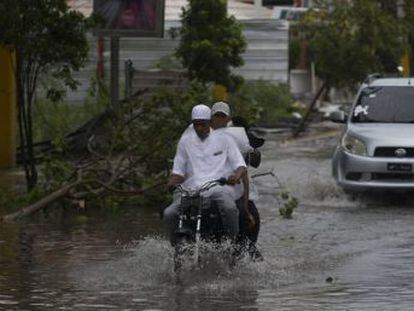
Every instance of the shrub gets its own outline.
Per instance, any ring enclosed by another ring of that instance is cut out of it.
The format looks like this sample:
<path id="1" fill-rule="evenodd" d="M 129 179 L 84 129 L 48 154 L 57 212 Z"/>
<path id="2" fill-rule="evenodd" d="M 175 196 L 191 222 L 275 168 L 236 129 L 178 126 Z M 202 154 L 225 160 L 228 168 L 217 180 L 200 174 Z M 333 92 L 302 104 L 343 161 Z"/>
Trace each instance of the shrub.
<path id="1" fill-rule="evenodd" d="M 262 81 L 256 81 L 254 82 L 245 82 L 235 93 L 231 94 L 229 101 L 234 108 L 234 114 L 242 116 L 246 118 L 251 122 L 256 122 L 262 125 L 271 125 L 289 116 L 296 109 L 292 106 L 293 100 L 288 86 L 283 84 L 277 85 Z"/>

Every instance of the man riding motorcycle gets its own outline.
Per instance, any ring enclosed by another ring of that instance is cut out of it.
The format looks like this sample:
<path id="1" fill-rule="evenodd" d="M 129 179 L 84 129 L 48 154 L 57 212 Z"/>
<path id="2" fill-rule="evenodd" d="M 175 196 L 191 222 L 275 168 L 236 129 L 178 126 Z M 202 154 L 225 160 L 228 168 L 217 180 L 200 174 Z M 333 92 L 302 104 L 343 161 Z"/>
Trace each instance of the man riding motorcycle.
<path id="1" fill-rule="evenodd" d="M 227 178 L 227 185 L 220 187 L 214 187 L 203 194 L 216 204 L 221 216 L 224 228 L 224 232 L 227 237 L 233 241 L 236 240 L 239 230 L 239 213 L 235 201 L 237 198 L 234 189 L 232 185 L 239 183 L 243 175 L 246 171 L 246 164 L 240 152 L 235 143 L 230 137 L 211 130 L 210 125 L 211 112 L 210 108 L 205 105 L 197 105 L 193 107 L 191 116 L 194 131 L 189 131 L 181 137 L 177 147 L 172 173 L 169 180 L 168 185 L 171 188 L 175 187 L 180 184 L 184 187 L 190 189 L 195 189 L 210 180 L 214 180 L 223 177 Z M 174 245 L 176 241 L 175 233 L 178 223 L 179 208 L 180 202 L 178 194 L 175 194 L 171 205 L 164 210 L 164 220 L 169 227 L 171 243 Z"/>

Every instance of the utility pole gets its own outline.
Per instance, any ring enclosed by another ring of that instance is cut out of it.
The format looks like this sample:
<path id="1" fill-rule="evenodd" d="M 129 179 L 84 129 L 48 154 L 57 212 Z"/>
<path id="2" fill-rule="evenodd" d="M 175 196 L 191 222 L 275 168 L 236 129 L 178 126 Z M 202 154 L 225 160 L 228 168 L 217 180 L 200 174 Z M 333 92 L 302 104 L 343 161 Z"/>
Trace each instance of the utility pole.
<path id="1" fill-rule="evenodd" d="M 110 61 L 111 65 L 110 66 L 111 70 L 110 85 L 110 89 L 111 105 L 114 110 L 119 110 L 119 44 L 120 40 L 118 36 L 112 36 L 110 41 L 111 47 L 111 56 Z"/>

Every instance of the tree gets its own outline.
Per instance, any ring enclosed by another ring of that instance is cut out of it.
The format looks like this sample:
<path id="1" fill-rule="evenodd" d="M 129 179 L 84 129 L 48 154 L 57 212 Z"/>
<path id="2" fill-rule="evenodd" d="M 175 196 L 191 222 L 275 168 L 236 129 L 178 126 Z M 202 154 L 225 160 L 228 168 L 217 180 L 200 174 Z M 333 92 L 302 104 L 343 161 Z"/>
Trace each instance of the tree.
<path id="1" fill-rule="evenodd" d="M 227 0 L 190 0 L 188 8 L 183 8 L 182 15 L 182 26 L 180 30 L 180 42 L 177 52 L 178 57 L 180 58 L 184 67 L 188 69 L 190 78 L 194 78 L 204 83 L 209 82 L 213 82 L 230 87 L 237 83 L 241 78 L 231 73 L 231 68 L 240 66 L 244 63 L 241 55 L 245 50 L 246 46 L 246 42 L 242 34 L 242 27 L 233 16 L 229 17 L 227 14 Z"/>
<path id="2" fill-rule="evenodd" d="M 398 64 L 406 46 L 406 35 L 407 29 L 405 24 L 399 21 L 395 10 L 388 5 L 388 1 L 366 0 L 317 0 L 318 9 L 309 11 L 300 25 L 309 43 L 311 57 L 316 65 L 317 75 L 325 81 L 328 86 L 339 87 L 352 87 L 366 77 L 368 73 L 379 72 L 396 72 Z"/>
<path id="3" fill-rule="evenodd" d="M 32 123 L 32 111 L 40 78 L 47 74 L 57 80 L 62 82 L 64 87 L 76 88 L 77 83 L 72 77 L 72 72 L 81 68 L 87 58 L 88 48 L 86 36 L 86 31 L 92 24 L 80 13 L 69 9 L 65 0 L 1 0 L 0 5 L 0 44 L 15 51 L 16 58 L 15 65 L 16 92 L 21 154 L 25 171 L 28 189 L 32 189 L 37 184 L 37 171 L 33 146 Z M 66 89 L 48 88 L 45 93 L 49 98 L 56 101 L 63 97 Z"/>

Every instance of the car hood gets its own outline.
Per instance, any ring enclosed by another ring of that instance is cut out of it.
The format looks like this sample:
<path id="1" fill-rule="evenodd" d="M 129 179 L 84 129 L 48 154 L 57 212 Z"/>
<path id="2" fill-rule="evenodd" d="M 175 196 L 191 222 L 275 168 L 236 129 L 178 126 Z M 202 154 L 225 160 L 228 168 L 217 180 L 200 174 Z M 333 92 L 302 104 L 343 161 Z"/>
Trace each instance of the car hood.
<path id="1" fill-rule="evenodd" d="M 408 123 L 396 123 L 392 124 L 386 123 L 349 123 L 347 130 L 348 134 L 360 139 L 366 144 L 369 154 L 373 154 L 374 149 L 379 146 L 406 147 L 414 147 L 414 124 Z"/>
<path id="2" fill-rule="evenodd" d="M 397 123 L 393 124 L 383 123 L 378 123 L 358 124 L 354 123 L 348 127 L 349 133 L 356 134 L 357 137 L 370 139 L 369 138 L 394 139 L 398 138 L 405 139 L 411 139 L 411 141 L 414 141 L 414 124 L 408 123 Z"/>

